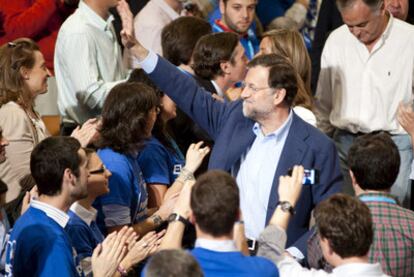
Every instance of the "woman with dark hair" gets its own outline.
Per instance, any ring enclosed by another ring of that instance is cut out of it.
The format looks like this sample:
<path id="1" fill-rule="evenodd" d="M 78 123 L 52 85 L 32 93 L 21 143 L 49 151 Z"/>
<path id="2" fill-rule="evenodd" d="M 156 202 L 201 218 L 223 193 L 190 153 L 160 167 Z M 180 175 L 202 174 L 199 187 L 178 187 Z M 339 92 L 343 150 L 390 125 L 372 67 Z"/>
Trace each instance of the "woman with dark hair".
<path id="1" fill-rule="evenodd" d="M 154 125 L 151 138 L 145 141 L 145 146 L 140 152 L 138 158 L 138 162 L 142 170 L 143 175 L 148 187 L 148 207 L 159 207 L 162 203 L 167 189 L 172 185 L 179 174 L 185 162 L 185 158 L 169 132 L 167 123 L 176 117 L 176 105 L 170 98 L 157 88 L 147 76 L 142 69 L 135 69 L 130 77 L 129 82 L 139 82 L 145 84 L 154 89 L 159 101 L 159 106 L 160 110 Z"/>
<path id="2" fill-rule="evenodd" d="M 32 150 L 39 142 L 49 136 L 49 134 L 44 123 L 34 108 L 34 103 L 37 96 L 47 92 L 47 80 L 50 75 L 50 73 L 46 66 L 43 54 L 40 52 L 39 47 L 34 41 L 26 38 L 22 38 L 5 44 L 0 47 L 0 125 L 3 130 L 3 135 L 8 138 L 9 144 L 7 147 L 8 156 L 6 161 L 0 165 L 0 178 L 9 185 L 9 190 L 7 194 L 7 203 L 18 196 L 20 188 L 18 184 L 22 178 L 30 173 L 29 163 Z M 78 129 L 71 135 L 76 137 L 84 147 L 89 143 L 89 135 L 93 135 L 95 126 L 89 121 L 86 128 Z"/>
<path id="3" fill-rule="evenodd" d="M 152 213 L 147 208 L 147 187 L 138 162 L 139 151 L 143 148 L 145 139 L 149 138 L 157 117 L 159 100 L 153 89 L 145 84 L 132 82 L 119 84 L 112 89 L 105 100 L 102 112 L 102 120 L 100 130 L 100 138 L 97 144 L 99 148 L 98 155 L 106 167 L 113 174 L 109 180 L 109 193 L 97 198 L 94 204 L 98 211 L 97 222 L 104 234 L 121 229 L 124 225 L 131 225 L 138 234 L 142 235 L 157 228 L 170 215 L 178 193 L 182 189 L 182 184 L 186 179 L 191 178 L 193 173 L 198 167 L 204 157 L 208 152 L 208 148 L 202 149 L 198 146 L 194 146 L 187 154 L 191 161 L 172 187 L 166 192 L 165 199 L 159 209 Z"/>

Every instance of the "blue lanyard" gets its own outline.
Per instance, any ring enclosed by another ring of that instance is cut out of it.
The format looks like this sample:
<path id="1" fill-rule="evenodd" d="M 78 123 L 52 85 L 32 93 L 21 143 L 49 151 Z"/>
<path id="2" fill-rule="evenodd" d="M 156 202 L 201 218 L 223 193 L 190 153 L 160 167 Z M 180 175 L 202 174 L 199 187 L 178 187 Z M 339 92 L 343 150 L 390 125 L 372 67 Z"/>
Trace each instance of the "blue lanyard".
<path id="1" fill-rule="evenodd" d="M 359 197 L 361 201 L 366 202 L 383 202 L 393 204 L 397 204 L 397 203 L 394 199 L 384 196 L 363 196 Z"/>

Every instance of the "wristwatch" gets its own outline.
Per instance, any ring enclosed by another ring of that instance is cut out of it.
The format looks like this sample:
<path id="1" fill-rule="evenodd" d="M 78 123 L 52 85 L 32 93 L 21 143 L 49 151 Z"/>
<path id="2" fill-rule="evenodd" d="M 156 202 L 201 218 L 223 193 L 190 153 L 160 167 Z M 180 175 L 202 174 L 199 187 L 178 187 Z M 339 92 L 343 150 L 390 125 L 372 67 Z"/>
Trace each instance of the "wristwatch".
<path id="1" fill-rule="evenodd" d="M 181 222 L 185 225 L 186 225 L 190 223 L 187 219 L 176 213 L 173 213 L 168 216 L 167 221 L 170 223 L 177 221 Z"/>
<path id="2" fill-rule="evenodd" d="M 283 212 L 288 212 L 292 215 L 296 214 L 295 213 L 295 210 L 293 206 L 290 202 L 286 201 L 279 201 L 277 204 L 277 206 L 281 206 L 280 207 Z"/>

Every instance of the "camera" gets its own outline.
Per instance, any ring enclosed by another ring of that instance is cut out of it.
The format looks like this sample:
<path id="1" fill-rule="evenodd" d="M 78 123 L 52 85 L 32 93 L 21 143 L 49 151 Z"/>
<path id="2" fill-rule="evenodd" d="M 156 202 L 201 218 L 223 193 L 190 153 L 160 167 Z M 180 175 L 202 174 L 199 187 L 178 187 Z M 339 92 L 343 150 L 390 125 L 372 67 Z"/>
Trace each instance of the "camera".
<path id="1" fill-rule="evenodd" d="M 305 169 L 304 171 L 304 175 L 302 183 L 304 185 L 313 185 L 318 183 L 319 181 L 319 171 L 316 169 Z M 293 169 L 291 169 L 288 171 L 288 175 L 291 176 L 292 174 Z"/>

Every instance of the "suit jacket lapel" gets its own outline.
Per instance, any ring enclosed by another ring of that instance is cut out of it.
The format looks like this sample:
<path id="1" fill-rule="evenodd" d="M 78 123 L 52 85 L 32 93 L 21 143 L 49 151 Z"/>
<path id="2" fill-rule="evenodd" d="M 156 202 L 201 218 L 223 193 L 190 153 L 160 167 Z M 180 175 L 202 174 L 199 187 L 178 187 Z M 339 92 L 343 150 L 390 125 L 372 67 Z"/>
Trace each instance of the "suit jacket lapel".
<path id="1" fill-rule="evenodd" d="M 279 200 L 278 193 L 279 177 L 287 174 L 288 170 L 292 168 L 295 165 L 300 165 L 304 157 L 308 147 L 304 141 L 309 134 L 308 133 L 306 124 L 294 113 L 293 116 L 293 120 L 285 144 L 281 153 L 280 159 L 275 173 L 271 190 L 269 197 L 268 207 L 267 212 L 266 223 L 269 221 L 276 207 L 276 205 Z"/>

